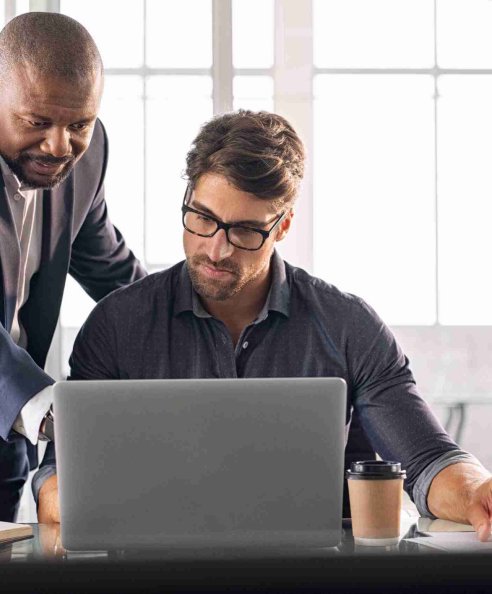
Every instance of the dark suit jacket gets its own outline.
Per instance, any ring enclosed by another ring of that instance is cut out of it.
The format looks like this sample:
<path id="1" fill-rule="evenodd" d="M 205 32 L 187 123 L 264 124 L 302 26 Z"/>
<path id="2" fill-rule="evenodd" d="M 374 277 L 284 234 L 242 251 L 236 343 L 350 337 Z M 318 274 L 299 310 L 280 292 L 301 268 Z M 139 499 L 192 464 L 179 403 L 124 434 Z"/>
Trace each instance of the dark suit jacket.
<path id="1" fill-rule="evenodd" d="M 104 197 L 103 182 L 108 159 L 107 139 L 103 126 L 98 119 L 89 148 L 75 166 L 69 177 L 55 189 L 43 191 L 43 224 L 42 249 L 40 269 L 31 279 L 29 299 L 20 312 L 20 320 L 28 336 L 27 352 L 14 344 L 9 335 L 16 303 L 20 252 L 3 179 L 0 174 L 0 437 L 6 440 L 19 411 L 31 397 L 53 382 L 43 369 L 59 314 L 67 273 L 71 274 L 94 300 L 98 300 L 116 288 L 132 282 L 145 275 L 145 271 L 126 245 L 120 233 L 110 222 Z"/>

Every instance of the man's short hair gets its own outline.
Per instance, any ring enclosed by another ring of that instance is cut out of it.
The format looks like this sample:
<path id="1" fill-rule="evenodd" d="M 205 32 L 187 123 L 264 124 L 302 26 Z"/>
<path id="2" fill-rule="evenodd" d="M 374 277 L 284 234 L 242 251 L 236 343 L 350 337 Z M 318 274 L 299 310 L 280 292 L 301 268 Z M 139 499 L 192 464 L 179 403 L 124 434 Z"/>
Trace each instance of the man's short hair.
<path id="1" fill-rule="evenodd" d="M 38 75 L 78 81 L 91 80 L 95 73 L 102 73 L 102 61 L 95 42 L 86 29 L 75 20 L 63 14 L 43 12 L 30 12 L 18 16 L 7 23 L 0 33 L 0 78 L 5 78 L 14 69 L 20 66 L 33 67 Z"/>
<path id="2" fill-rule="evenodd" d="M 303 176 L 305 155 L 303 143 L 287 120 L 279 115 L 262 111 L 240 110 L 218 116 L 203 125 L 187 156 L 186 176 L 193 189 L 201 175 L 208 173 L 214 173 L 222 175 L 236 188 L 273 202 L 275 208 L 293 205 Z"/>

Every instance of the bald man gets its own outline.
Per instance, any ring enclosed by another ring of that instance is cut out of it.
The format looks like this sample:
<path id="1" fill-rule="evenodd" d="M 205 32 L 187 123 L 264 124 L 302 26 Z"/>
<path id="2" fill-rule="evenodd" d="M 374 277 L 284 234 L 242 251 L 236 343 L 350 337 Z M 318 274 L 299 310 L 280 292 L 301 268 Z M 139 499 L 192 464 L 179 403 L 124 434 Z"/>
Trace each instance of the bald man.
<path id="1" fill-rule="evenodd" d="M 37 439 L 52 439 L 50 410 L 53 380 L 43 369 L 58 318 L 67 273 L 71 274 L 96 302 L 115 289 L 144 276 L 145 272 L 108 218 L 103 186 L 108 154 L 106 133 L 97 117 L 103 86 L 103 70 L 100 56 L 92 37 L 79 23 L 64 15 L 47 13 L 26 13 L 10 21 L 0 33 L 0 436 L 0 520 L 15 521 L 20 496 L 30 468 L 37 466 Z"/>

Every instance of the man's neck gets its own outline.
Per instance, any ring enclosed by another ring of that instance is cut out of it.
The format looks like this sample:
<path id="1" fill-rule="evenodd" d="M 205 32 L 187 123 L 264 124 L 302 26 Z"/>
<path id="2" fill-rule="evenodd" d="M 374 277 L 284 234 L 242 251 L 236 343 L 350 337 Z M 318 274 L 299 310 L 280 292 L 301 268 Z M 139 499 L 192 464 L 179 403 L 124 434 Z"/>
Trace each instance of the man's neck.
<path id="1" fill-rule="evenodd" d="M 205 308 L 211 315 L 225 324 L 231 335 L 234 344 L 236 344 L 244 328 L 250 324 L 257 318 L 265 303 L 270 288 L 271 280 L 270 265 L 267 270 L 261 276 L 248 284 L 237 294 L 230 299 L 223 301 L 218 301 L 204 298 L 200 298 Z"/>

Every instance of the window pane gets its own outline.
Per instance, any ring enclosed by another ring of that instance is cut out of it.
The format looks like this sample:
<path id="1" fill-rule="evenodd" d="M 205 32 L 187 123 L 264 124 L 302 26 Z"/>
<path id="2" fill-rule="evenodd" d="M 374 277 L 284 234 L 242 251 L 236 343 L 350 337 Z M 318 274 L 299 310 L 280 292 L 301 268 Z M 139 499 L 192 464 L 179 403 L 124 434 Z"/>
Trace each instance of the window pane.
<path id="1" fill-rule="evenodd" d="M 346 291 L 355 293 L 367 300 L 389 324 L 431 324 L 435 322 L 435 257 L 433 95 L 433 79 L 429 76 L 378 76 L 324 75 L 315 77 L 314 167 L 314 273 Z"/>
<path id="2" fill-rule="evenodd" d="M 234 109 L 250 109 L 255 111 L 262 110 L 273 111 L 273 79 L 269 76 L 236 76 L 233 81 Z"/>
<path id="3" fill-rule="evenodd" d="M 137 76 L 107 76 L 100 115 L 102 121 L 105 125 L 109 141 L 109 159 L 105 183 L 105 195 L 111 220 L 120 230 L 129 246 L 139 258 L 143 257 L 143 111 L 142 103 L 143 87 L 142 79 Z M 77 284 L 73 279 L 68 278 L 61 313 L 61 322 L 64 327 L 81 327 L 94 305 L 93 301 Z"/>
<path id="4" fill-rule="evenodd" d="M 145 221 L 147 262 L 152 265 L 169 265 L 183 259 L 181 213 L 180 208 L 186 185 L 182 178 L 185 167 L 186 155 L 201 125 L 212 116 L 212 79 L 207 76 L 155 76 L 149 78 L 148 83 L 146 166 L 147 186 L 146 220 Z"/>
<path id="5" fill-rule="evenodd" d="M 173 68 L 202 67 L 207 68 L 212 65 L 212 9 L 210 0 L 181 0 L 177 2 L 173 0 L 147 0 L 146 29 L 147 57 L 147 64 L 152 67 L 169 67 Z"/>
<path id="6" fill-rule="evenodd" d="M 16 4 L 15 9 L 16 15 L 18 15 L 29 12 L 30 8 L 29 3 L 30 5 L 29 0 L 16 0 Z M 4 1 L 0 4 L 0 9 L 1 11 L 1 7 L 5 5 Z"/>
<path id="7" fill-rule="evenodd" d="M 491 34 L 492 22 L 492 2 L 488 0 L 437 0 L 437 16 L 438 63 L 441 67 L 456 68 L 492 68 L 492 38 Z"/>
<path id="8" fill-rule="evenodd" d="M 138 76 L 116 75 L 118 76 L 106 76 L 104 93 L 101 107 L 100 116 L 107 130 L 109 141 L 109 158 L 105 186 L 105 193 L 111 220 L 121 231 L 129 246 L 139 258 L 143 258 L 144 234 L 144 202 L 143 99 L 143 79 Z"/>
<path id="9" fill-rule="evenodd" d="M 104 0 L 103 2 L 91 0 L 60 0 L 60 12 L 67 14 L 77 20 L 86 27 L 93 37 L 97 45 L 106 68 L 119 67 L 137 67 L 143 65 L 143 9 L 144 3 L 131 0 Z"/>
<path id="10" fill-rule="evenodd" d="M 82 289 L 71 276 L 67 276 L 60 316 L 60 320 L 62 327 L 80 328 L 87 318 L 95 303 Z"/>
<path id="11" fill-rule="evenodd" d="M 433 2 L 425 0 L 314 0 L 313 10 L 314 62 L 317 67 L 428 67 L 433 66 L 434 58 L 433 41 L 434 13 Z"/>
<path id="12" fill-rule="evenodd" d="M 79 328 L 63 326 L 61 333 L 61 377 L 62 379 L 66 378 L 69 374 L 70 370 L 69 365 L 69 358 L 72 352 L 75 339 L 78 333 Z"/>
<path id="13" fill-rule="evenodd" d="M 232 4 L 233 14 L 233 65 L 237 68 L 270 68 L 273 64 L 274 16 L 274 5 L 273 0 L 233 0 Z"/>
<path id="14" fill-rule="evenodd" d="M 490 165 L 492 161 L 492 114 L 490 108 L 492 101 L 492 76 L 444 76 L 440 78 L 439 93 L 438 146 L 439 150 L 438 171 L 438 187 L 440 223 L 439 230 L 439 243 L 440 321 L 445 324 L 492 324 L 492 276 L 489 271 L 492 252 L 492 235 L 490 231 L 490 223 L 492 219 L 492 182 L 490 174 Z"/>

